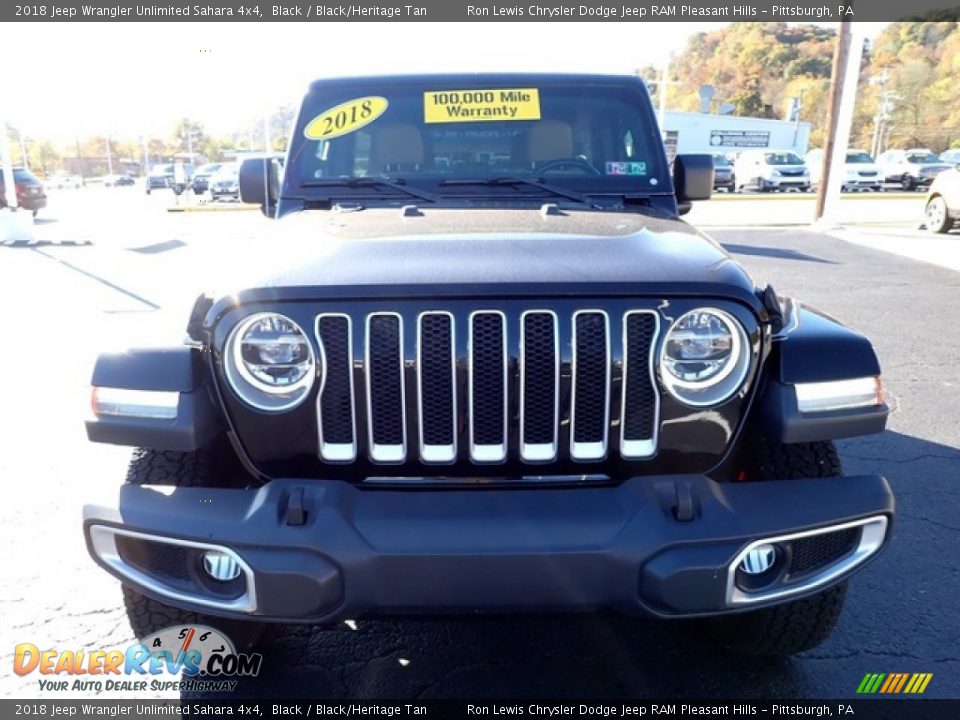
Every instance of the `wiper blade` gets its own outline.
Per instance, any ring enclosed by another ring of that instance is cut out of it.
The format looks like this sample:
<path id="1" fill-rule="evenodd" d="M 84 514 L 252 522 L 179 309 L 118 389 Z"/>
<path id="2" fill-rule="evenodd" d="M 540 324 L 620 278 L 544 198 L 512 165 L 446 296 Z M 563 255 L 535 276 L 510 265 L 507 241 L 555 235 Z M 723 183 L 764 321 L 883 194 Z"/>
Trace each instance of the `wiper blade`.
<path id="1" fill-rule="evenodd" d="M 540 178 L 512 177 L 492 177 L 494 178 L 454 179 L 448 179 L 441 181 L 438 185 L 445 186 L 476 185 L 495 186 L 528 185 L 558 196 L 586 205 L 593 206 L 593 201 L 586 195 L 551 184 L 546 183 Z"/>
<path id="2" fill-rule="evenodd" d="M 430 202 L 436 202 L 436 196 L 425 191 L 409 187 L 403 179 L 390 180 L 386 178 L 366 177 L 357 177 L 353 178 L 335 178 L 315 180 L 309 180 L 302 183 L 302 187 L 344 187 L 353 188 L 376 187 L 386 187 L 411 196 Z"/>

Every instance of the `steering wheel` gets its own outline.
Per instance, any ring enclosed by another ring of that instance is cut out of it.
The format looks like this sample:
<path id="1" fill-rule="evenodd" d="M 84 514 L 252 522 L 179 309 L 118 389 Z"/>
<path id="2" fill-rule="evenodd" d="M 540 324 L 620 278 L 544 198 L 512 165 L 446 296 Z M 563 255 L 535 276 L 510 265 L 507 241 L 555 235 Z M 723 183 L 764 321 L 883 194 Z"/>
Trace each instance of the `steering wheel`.
<path id="1" fill-rule="evenodd" d="M 550 171 L 566 167 L 577 169 L 585 174 L 594 175 L 602 174 L 591 164 L 582 158 L 578 157 L 571 157 L 569 158 L 560 158 L 547 161 L 535 168 L 535 172 L 540 173 L 546 173 Z"/>

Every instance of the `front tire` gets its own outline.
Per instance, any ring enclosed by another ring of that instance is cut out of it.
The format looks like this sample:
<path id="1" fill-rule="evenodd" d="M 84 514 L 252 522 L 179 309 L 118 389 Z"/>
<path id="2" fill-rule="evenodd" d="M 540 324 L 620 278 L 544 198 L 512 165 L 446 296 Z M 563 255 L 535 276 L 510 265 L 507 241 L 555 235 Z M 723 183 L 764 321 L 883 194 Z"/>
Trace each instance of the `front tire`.
<path id="1" fill-rule="evenodd" d="M 953 222 L 949 215 L 948 209 L 945 201 L 942 196 L 938 195 L 931 198 L 928 202 L 925 209 L 925 223 L 928 231 L 936 233 L 946 233 L 952 227 Z"/>
<path id="2" fill-rule="evenodd" d="M 913 191 L 916 187 L 916 182 L 914 178 L 908 174 L 905 173 L 901 178 L 901 189 L 905 191 Z"/>
<path id="3" fill-rule="evenodd" d="M 707 620 L 707 631 L 724 647 L 739 654 L 755 656 L 786 656 L 814 648 L 830 636 L 841 615 L 847 587 L 845 581 L 809 597 L 762 609 Z M 754 443 L 746 463 L 746 479 L 761 481 L 785 481 L 802 478 L 841 477 L 842 467 L 835 445 L 830 441 L 789 444 L 774 443 L 762 436 Z"/>
<path id="4" fill-rule="evenodd" d="M 217 440 L 194 452 L 164 451 L 140 448 L 134 451 L 125 483 L 133 485 L 155 485 L 181 487 L 228 487 L 237 485 L 237 479 L 243 477 L 243 470 L 226 441 Z M 122 588 L 125 608 L 131 628 L 138 639 L 143 639 L 171 626 L 195 624 L 210 626 L 222 631 L 232 640 L 239 650 L 252 648 L 259 640 L 266 626 L 261 622 L 219 618 L 172 606 L 149 597 L 134 588 L 123 584 Z"/>

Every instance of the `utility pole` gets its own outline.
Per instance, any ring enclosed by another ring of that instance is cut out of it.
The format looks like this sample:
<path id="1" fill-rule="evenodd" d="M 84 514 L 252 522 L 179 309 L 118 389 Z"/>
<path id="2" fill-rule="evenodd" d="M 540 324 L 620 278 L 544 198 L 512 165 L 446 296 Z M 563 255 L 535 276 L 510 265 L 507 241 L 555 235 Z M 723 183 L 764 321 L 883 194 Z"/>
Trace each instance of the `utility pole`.
<path id="1" fill-rule="evenodd" d="M 142 136 L 143 153 L 144 163 L 143 168 L 143 172 L 145 176 L 149 172 L 149 148 L 148 144 L 149 142 L 147 136 Z"/>
<path id="2" fill-rule="evenodd" d="M 109 133 L 105 137 L 105 143 L 107 160 L 108 168 L 108 174 L 113 176 L 113 169 L 110 142 Z"/>
<path id="3" fill-rule="evenodd" d="M 21 155 L 22 163 L 25 169 L 30 170 L 29 159 L 27 151 L 26 141 L 22 131 L 22 129 L 18 129 L 18 133 Z"/>
<path id="4" fill-rule="evenodd" d="M 827 127 L 829 133 L 825 142 L 822 174 L 816 201 L 815 222 L 822 222 L 825 216 L 834 215 L 844 179 L 845 158 L 848 147 L 863 48 L 864 37 L 859 24 L 845 20 L 841 24 L 833 65 Z"/>
<path id="5" fill-rule="evenodd" d="M 795 117 L 793 141 L 793 148 L 796 152 L 799 133 L 801 111 L 803 107 L 803 97 L 805 93 L 805 89 L 800 89 L 798 97 L 796 98 Z"/>

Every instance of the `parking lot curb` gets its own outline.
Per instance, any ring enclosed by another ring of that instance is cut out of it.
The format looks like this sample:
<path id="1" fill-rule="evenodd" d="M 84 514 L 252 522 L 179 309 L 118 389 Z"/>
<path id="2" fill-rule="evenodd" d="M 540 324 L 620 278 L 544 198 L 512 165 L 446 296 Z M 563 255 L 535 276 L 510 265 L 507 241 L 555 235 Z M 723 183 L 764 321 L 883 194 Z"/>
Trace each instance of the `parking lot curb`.
<path id="1" fill-rule="evenodd" d="M 222 205 L 216 206 L 210 205 L 188 206 L 175 206 L 167 208 L 167 212 L 231 212 L 240 211 L 259 210 L 257 205 L 241 204 L 239 205 Z"/>
<path id="2" fill-rule="evenodd" d="M 713 192 L 710 200 L 735 201 L 740 201 L 766 199 L 775 200 L 815 200 L 816 196 L 815 192 L 803 193 L 790 191 L 783 193 L 769 193 L 747 192 L 733 194 Z M 914 199 L 921 200 L 926 196 L 922 193 L 886 192 L 855 192 L 842 194 L 840 199 L 845 200 L 894 199 Z"/>

